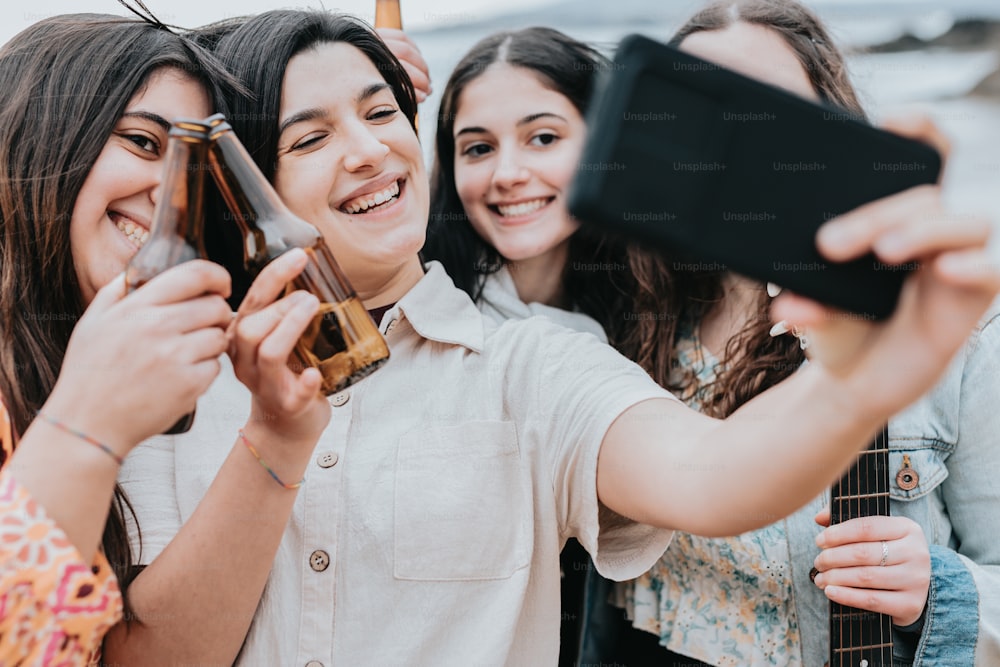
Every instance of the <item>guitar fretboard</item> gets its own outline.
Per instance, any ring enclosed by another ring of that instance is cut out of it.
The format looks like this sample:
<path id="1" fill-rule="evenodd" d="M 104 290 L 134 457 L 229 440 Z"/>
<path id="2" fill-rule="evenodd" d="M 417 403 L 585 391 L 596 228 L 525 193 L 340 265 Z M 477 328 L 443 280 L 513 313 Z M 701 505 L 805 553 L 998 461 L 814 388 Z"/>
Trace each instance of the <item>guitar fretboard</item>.
<path id="1" fill-rule="evenodd" d="M 890 667 L 892 663 L 892 647 L 891 616 L 857 609 L 830 602 L 830 667 Z M 887 428 L 883 428 L 869 448 L 860 454 L 856 462 L 842 479 L 834 484 L 831 491 L 831 525 L 859 517 L 889 515 L 889 486 L 888 437 Z"/>

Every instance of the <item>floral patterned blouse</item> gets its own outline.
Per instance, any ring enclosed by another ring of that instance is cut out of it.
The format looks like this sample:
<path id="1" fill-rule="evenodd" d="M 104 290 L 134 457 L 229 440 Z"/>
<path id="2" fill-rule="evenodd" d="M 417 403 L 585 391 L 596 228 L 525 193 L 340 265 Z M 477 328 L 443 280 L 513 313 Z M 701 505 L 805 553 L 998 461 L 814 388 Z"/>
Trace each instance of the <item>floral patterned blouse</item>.
<path id="1" fill-rule="evenodd" d="M 0 470 L 0 666 L 74 667 L 97 664 L 102 637 L 122 616 L 122 602 L 116 579 L 103 555 L 97 554 L 92 565 L 84 562 L 66 535 L 6 470 Z M 0 442 L 6 462 L 13 451 L 13 438 L 7 412 L 0 401 Z"/>
<path id="2" fill-rule="evenodd" d="M 634 580 L 617 584 L 613 602 L 626 610 L 635 627 L 660 636 L 660 643 L 672 651 L 716 666 L 755 667 L 775 665 L 801 667 L 800 637 L 793 601 L 790 561 L 784 522 L 779 523 L 732 538 L 705 538 L 677 532 L 665 554 L 650 571 Z M 719 361 L 702 347 L 692 327 L 682 332 L 679 344 L 680 366 L 696 370 L 697 390 L 685 403 L 699 410 L 707 388 L 719 371 Z"/>

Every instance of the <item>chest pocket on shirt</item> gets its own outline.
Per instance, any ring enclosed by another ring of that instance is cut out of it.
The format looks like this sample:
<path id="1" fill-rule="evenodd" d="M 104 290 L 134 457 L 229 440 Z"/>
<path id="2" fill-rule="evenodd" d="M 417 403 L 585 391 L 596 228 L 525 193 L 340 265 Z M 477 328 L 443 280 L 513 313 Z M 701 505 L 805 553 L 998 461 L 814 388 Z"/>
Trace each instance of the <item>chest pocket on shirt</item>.
<path id="1" fill-rule="evenodd" d="M 890 498 L 903 502 L 920 498 L 930 493 L 942 483 L 949 475 L 946 463 L 946 458 L 950 452 L 940 449 L 925 441 L 895 442 L 889 453 L 889 482 Z"/>
<path id="2" fill-rule="evenodd" d="M 949 475 L 946 460 L 950 452 L 939 443 L 922 439 L 896 441 L 889 453 L 889 484 L 891 504 L 890 511 L 892 515 L 908 517 L 921 525 L 929 543 L 949 545 L 952 539 L 950 522 L 942 495 L 937 492 Z"/>
<path id="3" fill-rule="evenodd" d="M 399 579 L 422 580 L 478 580 L 507 578 L 530 563 L 532 517 L 530 499 L 530 470 L 520 456 L 516 431 L 512 422 L 480 421 L 420 428 L 401 437 L 398 448 L 394 500 L 394 576 Z"/>

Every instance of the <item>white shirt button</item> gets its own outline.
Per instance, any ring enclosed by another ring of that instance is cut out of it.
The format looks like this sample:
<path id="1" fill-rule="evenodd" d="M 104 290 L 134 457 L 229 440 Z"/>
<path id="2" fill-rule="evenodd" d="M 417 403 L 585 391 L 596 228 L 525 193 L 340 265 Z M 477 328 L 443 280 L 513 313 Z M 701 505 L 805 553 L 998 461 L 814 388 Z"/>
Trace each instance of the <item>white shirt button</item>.
<path id="1" fill-rule="evenodd" d="M 329 402 L 335 407 L 340 407 L 344 405 L 349 401 L 350 397 L 350 393 L 348 390 L 344 390 L 330 397 Z"/>
<path id="2" fill-rule="evenodd" d="M 324 550 L 315 550 L 310 556 L 309 563 L 310 561 L 310 566 L 314 571 L 319 572 L 325 571 L 328 567 L 330 563 L 329 555 Z"/>
<path id="3" fill-rule="evenodd" d="M 324 667 L 323 663 L 320 662 L 315 660 L 313 660 L 306 663 L 305 667 Z"/>
<path id="4" fill-rule="evenodd" d="M 325 451 L 319 453 L 316 460 L 318 466 L 325 469 L 332 467 L 338 462 L 339 458 L 338 453 L 331 451 Z"/>

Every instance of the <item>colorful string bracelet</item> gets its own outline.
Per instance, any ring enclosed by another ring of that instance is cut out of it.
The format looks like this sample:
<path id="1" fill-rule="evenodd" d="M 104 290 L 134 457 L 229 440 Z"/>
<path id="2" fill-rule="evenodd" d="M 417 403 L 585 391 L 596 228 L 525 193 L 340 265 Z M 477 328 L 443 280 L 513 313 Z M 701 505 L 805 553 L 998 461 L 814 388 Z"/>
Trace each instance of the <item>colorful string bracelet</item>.
<path id="1" fill-rule="evenodd" d="M 107 445 L 84 433 L 70 427 L 58 420 L 36 409 L 36 416 L 55 427 L 80 439 L 100 449 L 108 455 L 120 466 L 124 463 L 124 459 Z"/>
<path id="2" fill-rule="evenodd" d="M 283 482 L 270 466 L 263 460 L 246 436 L 243 430 L 239 429 L 239 435 L 242 441 L 257 460 L 277 483 L 285 489 L 294 490 L 300 488 L 304 482 L 305 478 L 296 483 L 290 484 Z"/>

